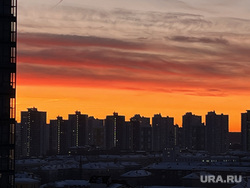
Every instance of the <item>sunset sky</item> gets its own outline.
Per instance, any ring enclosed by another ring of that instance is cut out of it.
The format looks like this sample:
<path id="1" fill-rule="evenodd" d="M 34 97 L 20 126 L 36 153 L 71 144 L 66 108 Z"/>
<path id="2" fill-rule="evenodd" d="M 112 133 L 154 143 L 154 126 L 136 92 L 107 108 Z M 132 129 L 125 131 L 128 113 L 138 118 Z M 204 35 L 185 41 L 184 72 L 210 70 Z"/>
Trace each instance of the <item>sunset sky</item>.
<path id="1" fill-rule="evenodd" d="M 202 115 L 203 123 L 208 110 L 229 115 L 230 131 L 240 131 L 240 114 L 250 108 L 250 0 L 181 0 L 70 0 L 44 0 L 40 1 L 28 0 L 18 0 L 18 54 L 17 77 L 17 120 L 20 121 L 20 112 L 34 106 L 39 110 L 48 112 L 47 119 L 55 119 L 59 114 L 67 120 L 67 115 L 77 110 L 97 118 L 104 118 L 116 111 L 120 114 L 125 115 L 127 120 L 135 114 L 139 113 L 144 116 L 150 117 L 159 112 L 164 116 L 171 116 L 175 118 L 175 123 L 182 125 L 182 116 L 187 112 L 192 112 L 197 115 Z"/>

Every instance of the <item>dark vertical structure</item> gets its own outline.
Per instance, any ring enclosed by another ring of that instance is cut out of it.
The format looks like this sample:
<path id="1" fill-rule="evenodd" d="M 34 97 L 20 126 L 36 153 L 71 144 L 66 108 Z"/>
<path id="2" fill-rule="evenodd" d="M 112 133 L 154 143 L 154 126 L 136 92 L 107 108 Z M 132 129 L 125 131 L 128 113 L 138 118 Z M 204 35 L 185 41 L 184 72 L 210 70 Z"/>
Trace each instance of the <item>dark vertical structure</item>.
<path id="1" fill-rule="evenodd" d="M 150 118 L 144 117 L 142 115 L 142 117 L 138 114 L 135 115 L 135 116 L 130 119 L 131 124 L 132 128 L 132 137 L 131 135 L 132 141 L 132 149 L 135 151 L 141 150 L 142 151 L 151 151 L 152 149 L 152 128 L 150 125 Z"/>
<path id="2" fill-rule="evenodd" d="M 126 138 L 127 140 L 126 129 L 125 116 L 121 116 L 117 114 L 119 113 L 114 112 L 113 115 L 114 116 L 106 116 L 105 123 L 106 141 L 106 149 L 115 149 L 119 151 L 122 150 L 126 149 Z"/>
<path id="3" fill-rule="evenodd" d="M 174 147 L 174 118 L 172 117 L 166 116 L 168 117 L 162 117 L 161 114 L 155 114 L 153 118 L 152 119 L 152 125 L 153 143 L 153 151 L 161 151 L 166 148 L 170 148 Z"/>
<path id="4" fill-rule="evenodd" d="M 96 119 L 92 116 L 88 118 L 88 144 L 94 146 L 102 148 L 105 148 L 105 139 L 104 124 L 104 120 Z"/>
<path id="5" fill-rule="evenodd" d="M 14 187 L 14 150 L 15 146 L 14 142 L 15 130 L 14 131 L 15 123 L 15 91 L 16 83 L 15 85 L 16 71 L 16 27 L 17 29 L 16 20 L 16 0 L 1 0 L 0 3 L 0 187 L 8 188 L 9 187 Z"/>
<path id="6" fill-rule="evenodd" d="M 224 114 L 218 115 L 213 111 L 214 112 L 208 112 L 208 114 L 206 116 L 206 135 L 207 133 L 206 139 L 207 137 L 206 143 L 206 147 L 208 152 L 212 154 L 220 154 L 228 151 L 229 146 L 228 135 L 228 115 L 222 115 Z"/>
<path id="7" fill-rule="evenodd" d="M 76 111 L 75 114 L 69 114 L 68 122 L 69 122 L 71 138 L 70 139 L 70 147 L 74 147 L 83 146 L 87 145 L 88 141 L 88 115 L 84 114 L 80 114 L 82 113 L 80 111 Z"/>
<path id="8" fill-rule="evenodd" d="M 173 145 L 174 147 L 179 146 L 179 142 L 180 144 L 179 139 L 179 129 L 180 129 L 177 123 L 175 126 L 174 124 L 173 133 Z"/>
<path id="9" fill-rule="evenodd" d="M 241 116 L 241 143 L 243 151 L 248 151 L 249 153 L 250 149 L 250 110 L 246 110 L 248 111 L 246 113 L 242 113 Z"/>
<path id="10" fill-rule="evenodd" d="M 205 148 L 205 128 L 204 124 L 202 124 L 201 116 L 197 116 L 193 114 L 190 111 L 183 116 L 183 145 L 186 149 L 195 150 L 204 150 Z"/>
<path id="11" fill-rule="evenodd" d="M 63 119 L 61 116 L 58 116 L 57 119 L 53 120 L 50 120 L 49 133 L 49 154 L 52 155 L 63 154 L 67 154 L 68 152 L 67 138 L 68 128 L 67 123 L 68 125 L 68 121 Z"/>
<path id="12" fill-rule="evenodd" d="M 141 117 L 140 115 L 135 115 L 134 117 L 130 118 L 131 125 L 132 131 L 132 148 L 135 152 L 136 151 L 140 150 L 140 140 L 141 142 L 140 133 Z"/>
<path id="13" fill-rule="evenodd" d="M 152 145 L 153 151 L 159 151 L 161 150 L 160 146 L 161 140 L 160 134 L 161 136 L 161 127 L 163 127 L 163 119 L 161 115 L 162 114 L 155 114 L 153 118 L 152 119 L 152 140 L 153 138 Z"/>
<path id="14" fill-rule="evenodd" d="M 45 156 L 47 153 L 49 149 L 49 126 L 47 126 L 46 121 L 46 112 L 42 112 L 37 110 L 37 108 L 28 108 L 28 111 L 22 111 L 21 114 L 21 130 L 22 144 L 22 156 L 25 157 L 32 157 Z"/>

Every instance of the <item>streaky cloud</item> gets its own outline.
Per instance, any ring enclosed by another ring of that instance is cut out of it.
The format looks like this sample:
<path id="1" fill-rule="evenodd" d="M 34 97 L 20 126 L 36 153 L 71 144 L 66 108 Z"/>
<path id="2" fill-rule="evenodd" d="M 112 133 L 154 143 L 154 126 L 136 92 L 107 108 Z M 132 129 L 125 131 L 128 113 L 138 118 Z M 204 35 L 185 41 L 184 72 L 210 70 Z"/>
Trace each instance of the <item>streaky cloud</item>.
<path id="1" fill-rule="evenodd" d="M 206 43 L 210 43 L 219 44 L 228 45 L 229 43 L 229 41 L 225 39 L 221 38 L 216 38 L 200 37 L 195 37 L 179 36 L 174 36 L 170 38 L 167 37 L 168 39 L 179 42 L 191 42 Z"/>

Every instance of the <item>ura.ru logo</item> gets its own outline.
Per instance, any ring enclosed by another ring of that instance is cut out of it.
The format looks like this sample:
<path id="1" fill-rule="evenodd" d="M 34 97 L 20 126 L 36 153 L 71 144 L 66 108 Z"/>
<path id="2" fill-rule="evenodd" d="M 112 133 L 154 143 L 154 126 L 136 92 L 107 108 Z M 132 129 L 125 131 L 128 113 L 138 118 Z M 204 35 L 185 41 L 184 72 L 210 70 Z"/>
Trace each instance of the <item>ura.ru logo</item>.
<path id="1" fill-rule="evenodd" d="M 214 176 L 216 175 L 201 175 L 200 178 L 201 183 L 238 183 L 242 182 L 242 176 L 240 175 L 236 176 L 238 175 L 227 175 L 225 179 L 220 175 Z"/>

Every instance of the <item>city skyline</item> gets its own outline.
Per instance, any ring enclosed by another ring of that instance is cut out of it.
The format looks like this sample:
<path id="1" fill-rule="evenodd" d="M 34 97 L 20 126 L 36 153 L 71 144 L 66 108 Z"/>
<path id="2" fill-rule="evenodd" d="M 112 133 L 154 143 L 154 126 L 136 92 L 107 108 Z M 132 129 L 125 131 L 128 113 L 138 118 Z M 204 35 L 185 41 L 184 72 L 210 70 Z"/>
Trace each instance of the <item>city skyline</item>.
<path id="1" fill-rule="evenodd" d="M 102 1 L 98 0 L 50 1 L 46 0 L 37 2 L 29 0 L 20 0 L 18 7 L 19 20 L 18 25 L 18 31 L 17 100 L 17 120 L 20 120 L 19 112 L 34 105 L 38 108 L 49 112 L 49 119 L 53 119 L 59 114 L 64 117 L 70 112 L 78 110 L 103 119 L 105 115 L 117 111 L 129 117 L 137 113 L 152 117 L 153 114 L 161 112 L 175 118 L 175 123 L 181 125 L 181 116 L 186 112 L 191 111 L 199 115 L 204 119 L 206 112 L 214 110 L 219 113 L 229 114 L 229 123 L 230 131 L 240 131 L 240 114 L 249 108 L 250 104 L 248 95 L 250 90 L 249 83 L 249 71 L 248 53 L 250 49 L 250 36 L 248 32 L 250 28 L 249 11 L 249 2 L 245 0 L 240 2 L 230 1 L 218 1 L 201 2 L 197 0 L 168 1 L 156 0 L 132 1 L 120 2 L 112 0 Z"/>
<path id="2" fill-rule="evenodd" d="M 117 111 L 114 111 L 107 114 L 102 118 L 92 115 L 85 111 L 82 111 L 78 109 L 72 112 L 66 112 L 68 113 L 64 116 L 60 114 L 56 115 L 58 116 L 52 117 L 50 116 L 48 111 L 39 109 L 35 106 L 31 107 L 29 107 L 24 110 L 20 111 L 20 115 L 21 114 L 27 110 L 34 109 L 39 110 L 39 112 L 45 112 L 46 114 L 46 124 L 50 124 L 51 120 L 54 120 L 58 118 L 59 117 L 64 119 L 62 120 L 68 120 L 70 114 L 71 115 L 77 113 L 79 113 L 83 115 L 87 115 L 88 117 L 92 117 L 96 119 L 103 120 L 105 120 L 108 116 L 112 116 L 114 114 L 119 114 L 120 116 L 124 116 L 125 119 L 123 119 L 127 122 L 131 121 L 131 118 L 138 115 L 145 118 L 149 118 L 149 124 L 152 128 L 153 120 L 154 116 L 158 116 L 159 115 L 164 117 L 168 117 L 173 119 L 173 125 L 178 125 L 178 127 L 183 128 L 183 117 L 188 114 L 194 115 L 195 116 L 200 117 L 201 124 L 204 124 L 206 127 L 206 119 L 207 115 L 211 113 L 215 113 L 219 115 L 223 115 L 228 116 L 228 119 L 230 119 L 230 114 L 220 113 L 214 110 L 212 111 L 208 111 L 204 114 L 197 114 L 191 111 L 188 111 L 180 115 L 182 120 L 180 124 L 179 124 L 175 122 L 176 119 L 177 118 L 168 114 L 164 114 L 160 112 L 152 114 L 151 116 L 146 116 L 143 114 L 139 113 L 139 112 L 132 115 L 133 116 L 128 116 L 125 114 L 121 113 Z M 242 113 L 248 112 L 250 110 L 246 110 L 243 112 L 238 113 L 242 116 Z M 230 129 L 229 128 L 229 132 L 241 132 L 241 130 L 239 131 L 230 131 Z M 20 120 L 16 122 L 19 123 L 21 123 L 21 118 Z M 242 119 L 239 123 L 240 124 L 242 123 Z M 228 120 L 228 124 L 229 126 L 229 122 Z"/>
<path id="3" fill-rule="evenodd" d="M 77 111 L 73 114 L 68 114 L 68 119 L 59 116 L 55 119 L 51 119 L 49 124 L 46 123 L 46 116 L 47 112 L 41 111 L 34 107 L 21 112 L 21 122 L 16 124 L 17 136 L 17 158 L 22 157 L 43 156 L 57 154 L 68 154 L 72 148 L 91 148 L 95 150 L 111 151 L 113 150 L 118 151 L 163 151 L 166 149 L 180 148 L 185 150 L 202 151 L 206 151 L 210 153 L 217 154 L 225 153 L 236 148 L 240 150 L 246 142 L 248 135 L 246 125 L 241 133 L 232 133 L 228 132 L 228 115 L 220 114 L 216 114 L 216 112 L 208 112 L 206 116 L 206 123 L 202 123 L 201 117 L 189 112 L 183 115 L 183 127 L 174 124 L 174 117 L 164 116 L 157 114 L 150 118 L 136 114 L 127 121 L 125 120 L 125 116 L 115 112 L 111 115 L 107 115 L 105 119 L 99 119 Z M 239 135 L 247 135 L 243 142 L 241 144 Z M 237 135 L 238 141 L 232 139 L 232 134 Z M 152 123 L 150 125 L 150 119 L 152 119 Z M 242 121 L 243 125 L 247 121 Z M 244 151 L 249 150 L 245 148 Z"/>

